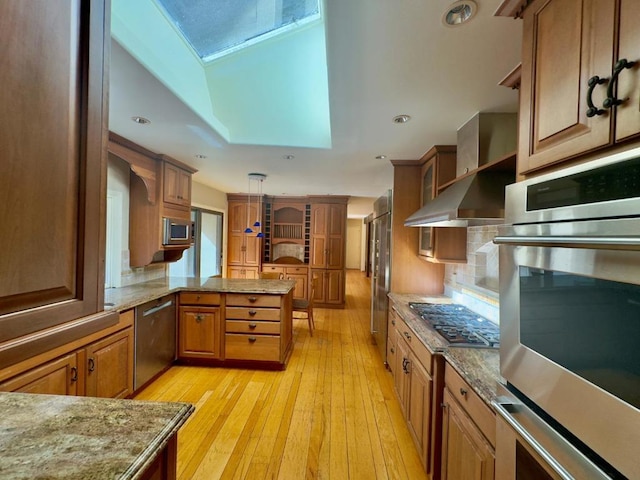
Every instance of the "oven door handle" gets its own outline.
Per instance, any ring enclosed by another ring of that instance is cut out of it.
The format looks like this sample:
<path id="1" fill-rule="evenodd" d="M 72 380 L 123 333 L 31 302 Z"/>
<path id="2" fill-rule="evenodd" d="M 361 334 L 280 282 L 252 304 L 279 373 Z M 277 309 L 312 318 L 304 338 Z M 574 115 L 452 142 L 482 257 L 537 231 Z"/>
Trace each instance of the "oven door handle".
<path id="1" fill-rule="evenodd" d="M 519 421 L 512 412 L 526 415 L 527 421 L 537 426 L 538 434 L 546 436 L 552 443 L 564 445 L 563 451 L 567 454 L 582 467 L 581 471 L 589 473 L 589 478 L 603 480 L 610 478 L 565 439 L 563 438 L 536 415 L 532 413 L 522 404 L 506 396 L 500 396 L 492 400 L 491 405 L 500 417 L 515 430 L 515 431 L 546 463 L 562 480 L 576 480 L 576 478 L 563 467 L 541 443 L 536 440 Z"/>
<path id="2" fill-rule="evenodd" d="M 615 250 L 640 250 L 640 237 L 632 236 L 627 237 L 587 236 L 496 236 L 493 241 L 496 244 L 516 246 L 568 247 L 569 248 L 589 248 Z"/>

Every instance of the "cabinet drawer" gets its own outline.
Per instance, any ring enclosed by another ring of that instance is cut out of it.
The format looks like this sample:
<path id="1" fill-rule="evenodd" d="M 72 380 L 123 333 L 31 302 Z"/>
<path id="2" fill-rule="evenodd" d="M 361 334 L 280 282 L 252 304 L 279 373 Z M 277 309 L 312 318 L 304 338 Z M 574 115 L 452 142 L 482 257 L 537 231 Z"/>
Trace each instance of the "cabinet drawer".
<path id="1" fill-rule="evenodd" d="M 220 293 L 188 292 L 190 293 L 180 293 L 180 304 L 185 305 L 220 305 L 221 301 L 221 297 Z"/>
<path id="2" fill-rule="evenodd" d="M 226 307 L 226 319 L 260 320 L 276 322 L 280 322 L 280 309 L 266 308 Z"/>
<path id="3" fill-rule="evenodd" d="M 304 267 L 286 267 L 285 269 L 285 273 L 290 274 L 301 274 L 305 275 L 308 274 L 308 269 L 305 265 Z"/>
<path id="4" fill-rule="evenodd" d="M 285 269 L 284 267 L 263 264 L 262 269 L 262 271 L 267 272 L 271 272 L 284 273 Z"/>
<path id="5" fill-rule="evenodd" d="M 445 366 L 445 385 L 452 395 L 460 404 L 476 424 L 494 448 L 495 447 L 496 425 L 495 415 L 489 406 L 483 401 L 460 375 L 455 370 L 448 362 Z"/>
<path id="6" fill-rule="evenodd" d="M 280 335 L 280 324 L 275 322 L 236 320 L 226 320 L 226 333 L 233 333 L 256 334 L 264 335 L 265 334 L 274 335 Z"/>
<path id="7" fill-rule="evenodd" d="M 281 299 L 279 295 L 244 294 L 243 294 L 227 294 L 226 299 L 226 306 L 245 306 L 268 307 L 280 307 Z"/>
<path id="8" fill-rule="evenodd" d="M 227 333 L 225 336 L 225 359 L 265 361 L 280 361 L 280 336 L 240 334 Z"/>
<path id="9" fill-rule="evenodd" d="M 418 360 L 427 371 L 428 375 L 433 375 L 432 360 L 432 354 L 422 342 L 407 325 L 407 324 L 398 317 L 395 318 L 396 324 L 396 328 L 399 333 L 406 341 Z"/>

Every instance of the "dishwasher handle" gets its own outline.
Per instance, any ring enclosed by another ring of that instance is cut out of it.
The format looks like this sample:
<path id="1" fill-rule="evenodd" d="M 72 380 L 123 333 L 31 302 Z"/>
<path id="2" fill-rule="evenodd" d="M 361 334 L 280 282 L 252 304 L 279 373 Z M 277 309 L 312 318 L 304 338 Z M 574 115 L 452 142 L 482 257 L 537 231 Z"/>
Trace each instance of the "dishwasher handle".
<path id="1" fill-rule="evenodd" d="M 156 313 L 164 309 L 172 306 L 173 304 L 173 300 L 169 300 L 165 302 L 156 306 L 143 311 L 142 316 L 145 317 Z"/>

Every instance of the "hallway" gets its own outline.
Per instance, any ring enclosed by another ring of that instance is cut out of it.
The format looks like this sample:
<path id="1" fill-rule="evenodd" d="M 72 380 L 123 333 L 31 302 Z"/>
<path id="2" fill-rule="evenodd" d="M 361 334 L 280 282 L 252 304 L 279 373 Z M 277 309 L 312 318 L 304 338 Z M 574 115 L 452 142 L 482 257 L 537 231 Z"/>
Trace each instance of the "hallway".
<path id="1" fill-rule="evenodd" d="M 142 400 L 193 402 L 197 409 L 180 432 L 178 438 L 178 478 L 182 480 L 243 479 L 294 479 L 311 478 L 340 480 L 353 479 L 426 479 L 394 392 L 392 378 L 383 366 L 376 346 L 372 344 L 369 331 L 370 283 L 361 271 L 351 270 L 347 272 L 345 310 L 315 309 L 315 337 L 309 337 L 306 320 L 294 320 L 294 349 L 285 372 L 174 366 L 135 398 Z"/>

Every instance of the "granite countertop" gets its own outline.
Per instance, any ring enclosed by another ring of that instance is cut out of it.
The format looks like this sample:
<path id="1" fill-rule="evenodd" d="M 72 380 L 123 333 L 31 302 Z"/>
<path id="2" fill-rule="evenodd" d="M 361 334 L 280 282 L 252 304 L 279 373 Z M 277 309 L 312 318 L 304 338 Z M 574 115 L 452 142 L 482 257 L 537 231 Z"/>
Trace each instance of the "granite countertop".
<path id="1" fill-rule="evenodd" d="M 448 363 L 463 377 L 480 397 L 489 405 L 497 394 L 497 388 L 501 379 L 499 371 L 499 350 L 490 348 L 464 347 L 449 347 L 444 339 L 409 307 L 409 302 L 453 303 L 451 297 L 441 296 L 430 296 L 390 293 L 389 297 L 394 303 L 394 308 L 407 325 L 414 333 L 432 352 L 442 354 Z"/>
<path id="2" fill-rule="evenodd" d="M 200 278 L 174 277 L 167 277 L 163 279 L 154 280 L 120 288 L 105 289 L 105 310 L 114 310 L 123 311 L 170 293 L 182 291 L 193 291 L 231 293 L 246 293 L 283 295 L 291 291 L 295 286 L 295 280 L 255 279 Z"/>
<path id="3" fill-rule="evenodd" d="M 194 409 L 192 405 L 185 403 L 170 403 L 69 396 L 11 393 L 0 393 L 0 476 L 3 480 L 42 479 L 88 480 L 138 479 L 171 437 L 182 426 Z"/>

